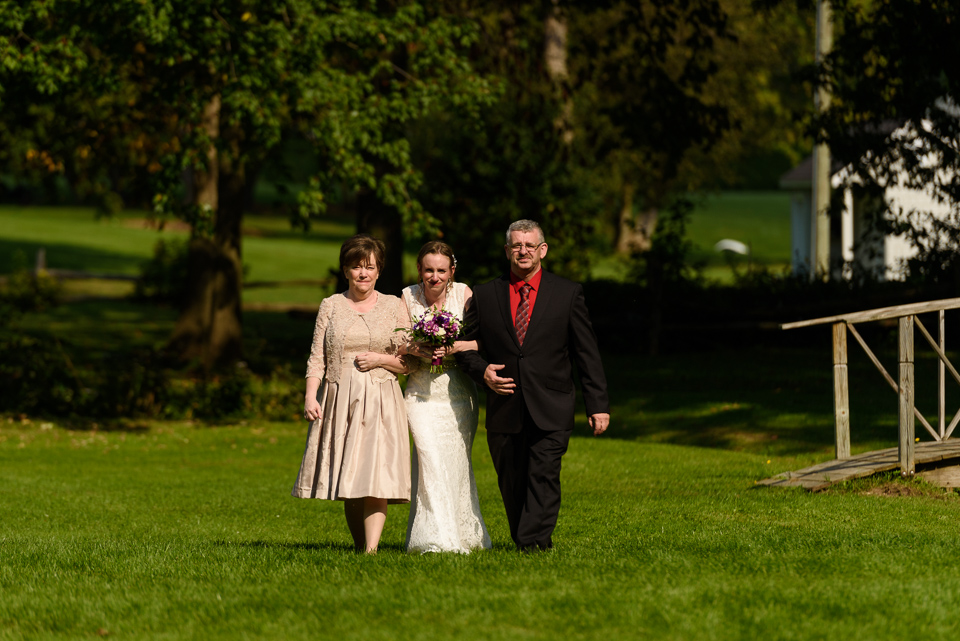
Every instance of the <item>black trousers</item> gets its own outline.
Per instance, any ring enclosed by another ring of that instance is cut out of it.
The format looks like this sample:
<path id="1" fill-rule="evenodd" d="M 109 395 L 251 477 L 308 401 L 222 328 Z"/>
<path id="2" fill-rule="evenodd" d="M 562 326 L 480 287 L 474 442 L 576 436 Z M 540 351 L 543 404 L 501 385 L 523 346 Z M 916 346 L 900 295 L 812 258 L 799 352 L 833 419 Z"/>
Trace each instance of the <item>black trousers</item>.
<path id="1" fill-rule="evenodd" d="M 488 445 L 498 477 L 498 483 L 508 519 L 512 539 L 520 549 L 532 547 L 543 549 L 552 548 L 552 533 L 556 525 L 561 502 L 560 481 L 561 459 L 567 449 L 572 430 L 546 431 L 537 427 L 527 411 L 520 433 L 501 433 L 487 432 Z"/>

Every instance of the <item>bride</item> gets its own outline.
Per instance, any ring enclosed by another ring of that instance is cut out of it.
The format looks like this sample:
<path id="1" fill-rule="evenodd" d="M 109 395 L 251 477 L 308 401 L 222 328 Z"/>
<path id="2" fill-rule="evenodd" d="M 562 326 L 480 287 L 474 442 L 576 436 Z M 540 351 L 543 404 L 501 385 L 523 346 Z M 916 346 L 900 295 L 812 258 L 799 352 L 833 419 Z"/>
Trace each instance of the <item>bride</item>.
<path id="1" fill-rule="evenodd" d="M 409 353 L 419 356 L 418 367 L 409 376 L 405 394 L 408 422 L 415 446 L 412 474 L 412 498 L 406 538 L 406 549 L 427 552 L 450 551 L 464 553 L 480 548 L 490 549 L 491 542 L 481 515 L 471 459 L 472 447 L 478 424 L 478 402 L 476 389 L 471 379 L 458 369 L 452 353 L 476 348 L 476 342 L 457 341 L 454 346 L 443 351 L 443 373 L 430 373 L 429 362 L 434 355 L 432 347 L 414 343 L 408 347 Z M 402 298 L 413 322 L 429 308 L 445 309 L 462 318 L 473 292 L 464 284 L 453 282 L 456 262 L 451 246 L 439 241 L 430 241 L 421 248 L 417 260 L 420 283 L 403 289 Z"/>

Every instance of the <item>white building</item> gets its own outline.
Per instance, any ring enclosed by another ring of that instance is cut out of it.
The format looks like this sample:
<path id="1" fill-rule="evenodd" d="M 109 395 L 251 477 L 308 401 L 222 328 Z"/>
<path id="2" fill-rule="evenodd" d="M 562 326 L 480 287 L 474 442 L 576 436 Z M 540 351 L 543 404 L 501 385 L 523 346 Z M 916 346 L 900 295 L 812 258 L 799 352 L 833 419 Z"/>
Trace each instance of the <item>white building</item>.
<path id="1" fill-rule="evenodd" d="M 830 226 L 830 261 L 832 278 L 844 277 L 849 278 L 856 273 L 865 273 L 881 280 L 895 280 L 903 277 L 902 262 L 916 254 L 916 249 L 904 235 L 884 234 L 878 230 L 872 215 L 881 204 L 866 196 L 854 185 L 847 185 L 850 168 L 832 167 L 831 186 L 834 191 L 833 197 L 843 197 L 843 207 L 839 220 L 833 219 Z M 791 248 L 793 274 L 809 273 L 812 263 L 811 251 L 812 205 L 812 157 L 808 157 L 796 167 L 781 177 L 780 186 L 791 193 Z M 938 218 L 947 218 L 952 210 L 950 204 L 939 201 L 934 195 L 933 185 L 926 189 L 915 189 L 894 185 L 884 189 L 884 197 L 890 211 L 926 211 Z M 906 126 L 893 131 L 892 137 L 910 138 L 910 127 Z M 835 193 L 842 188 L 842 194 Z"/>

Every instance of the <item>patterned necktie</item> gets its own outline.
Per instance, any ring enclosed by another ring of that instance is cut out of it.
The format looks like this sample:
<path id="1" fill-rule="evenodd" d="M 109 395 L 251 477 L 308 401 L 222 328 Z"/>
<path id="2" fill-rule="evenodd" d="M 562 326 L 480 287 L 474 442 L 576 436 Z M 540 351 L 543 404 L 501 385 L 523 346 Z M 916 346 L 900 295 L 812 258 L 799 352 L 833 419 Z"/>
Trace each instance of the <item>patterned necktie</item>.
<path id="1" fill-rule="evenodd" d="M 529 283 L 525 283 L 520 290 L 520 301 L 516 312 L 515 327 L 518 341 L 522 346 L 528 327 L 530 310 L 529 295 L 532 287 Z"/>

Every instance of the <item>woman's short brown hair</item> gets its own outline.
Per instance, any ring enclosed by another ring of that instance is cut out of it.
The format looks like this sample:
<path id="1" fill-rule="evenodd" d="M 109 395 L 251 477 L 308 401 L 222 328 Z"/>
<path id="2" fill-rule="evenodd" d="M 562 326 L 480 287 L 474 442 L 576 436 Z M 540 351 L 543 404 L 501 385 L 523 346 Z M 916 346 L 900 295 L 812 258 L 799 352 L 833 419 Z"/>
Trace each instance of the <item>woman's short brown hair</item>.
<path id="1" fill-rule="evenodd" d="M 422 246 L 417 257 L 417 262 L 418 269 L 422 266 L 424 257 L 431 254 L 441 255 L 449 258 L 451 268 L 456 268 L 456 258 L 451 247 L 444 242 L 437 240 L 429 241 Z M 452 273 L 451 280 L 453 280 Z"/>
<path id="2" fill-rule="evenodd" d="M 378 270 L 382 271 L 385 263 L 385 246 L 382 241 L 367 234 L 357 234 L 343 243 L 340 250 L 339 259 L 340 268 L 343 273 L 348 268 L 362 263 L 372 256 Z"/>

